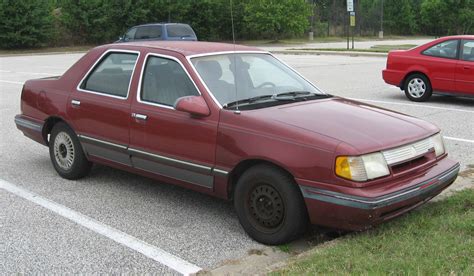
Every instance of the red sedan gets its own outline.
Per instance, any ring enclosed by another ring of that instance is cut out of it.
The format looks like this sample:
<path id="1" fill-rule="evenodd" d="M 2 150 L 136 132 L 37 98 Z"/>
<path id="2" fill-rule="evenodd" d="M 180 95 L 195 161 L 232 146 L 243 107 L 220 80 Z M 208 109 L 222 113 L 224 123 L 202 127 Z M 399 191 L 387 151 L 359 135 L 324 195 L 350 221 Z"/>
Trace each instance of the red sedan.
<path id="1" fill-rule="evenodd" d="M 406 95 L 410 100 L 419 102 L 426 101 L 431 97 L 432 93 L 436 93 L 463 96 L 474 96 L 474 36 L 470 35 L 463 36 L 453 36 L 440 38 L 431 42 L 406 51 L 400 50 L 390 52 L 388 56 L 386 69 L 382 71 L 385 82 L 399 87 L 404 90 Z"/>
<path id="2" fill-rule="evenodd" d="M 107 165 L 233 201 L 240 223 L 252 238 L 266 244 L 286 243 L 304 232 L 307 222 L 342 229 L 363 229 L 398 216 L 426 202 L 451 184 L 457 177 L 460 164 L 448 158 L 439 129 L 431 124 L 409 116 L 326 94 L 292 69 L 269 53 L 248 47 L 204 42 L 136 42 L 107 45 L 95 48 L 85 55 L 61 77 L 26 81 L 21 94 L 21 114 L 15 117 L 16 126 L 27 136 L 48 147 L 53 167 L 61 177 L 72 180 L 87 176 L 93 163 Z"/>

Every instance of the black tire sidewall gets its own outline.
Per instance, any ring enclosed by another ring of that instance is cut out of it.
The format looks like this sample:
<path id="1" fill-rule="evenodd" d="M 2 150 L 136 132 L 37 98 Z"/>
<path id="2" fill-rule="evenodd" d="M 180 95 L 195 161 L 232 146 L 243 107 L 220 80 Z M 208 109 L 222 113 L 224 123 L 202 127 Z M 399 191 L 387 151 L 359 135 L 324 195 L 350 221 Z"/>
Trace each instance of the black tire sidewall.
<path id="1" fill-rule="evenodd" d="M 431 84 L 429 80 L 425 75 L 419 74 L 413 74 L 408 77 L 407 78 L 404 85 L 405 94 L 408 99 L 412 101 L 418 102 L 422 102 L 426 101 L 431 97 L 432 93 L 432 89 Z M 422 97 L 418 98 L 411 96 L 408 90 L 408 85 L 410 81 L 415 78 L 417 78 L 422 79 L 425 84 L 426 88 L 426 90 Z"/>
<path id="2" fill-rule="evenodd" d="M 307 222 L 307 213 L 303 198 L 299 189 L 293 178 L 278 168 L 266 164 L 264 165 L 258 165 L 247 170 L 238 180 L 234 195 L 234 206 L 242 226 L 250 236 L 257 241 L 265 244 L 272 245 L 287 243 L 293 240 L 302 234 L 306 230 Z M 265 233 L 256 228 L 253 223 L 246 206 L 246 202 L 252 189 L 260 183 L 264 183 L 272 187 L 279 193 L 284 205 L 284 216 L 282 221 L 277 230 L 273 233 Z"/>
<path id="3" fill-rule="evenodd" d="M 51 161 L 55 169 L 60 176 L 64 178 L 72 180 L 76 179 L 81 178 L 87 174 L 90 170 L 91 164 L 86 158 L 81 145 L 74 131 L 66 124 L 62 122 L 58 122 L 53 128 L 51 132 L 49 144 L 49 150 Z M 73 163 L 69 170 L 65 170 L 58 165 L 55 158 L 54 153 L 54 142 L 57 136 L 60 132 L 64 132 L 69 135 L 72 141 L 75 153 Z"/>

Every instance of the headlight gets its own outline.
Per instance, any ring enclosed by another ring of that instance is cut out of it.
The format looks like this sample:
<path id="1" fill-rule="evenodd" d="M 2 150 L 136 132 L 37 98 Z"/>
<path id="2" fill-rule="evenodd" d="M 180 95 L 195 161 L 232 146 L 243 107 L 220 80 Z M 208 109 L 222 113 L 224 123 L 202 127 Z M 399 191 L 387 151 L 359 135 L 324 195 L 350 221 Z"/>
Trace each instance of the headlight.
<path id="1" fill-rule="evenodd" d="M 435 150 L 436 155 L 437 157 L 445 153 L 444 141 L 443 138 L 440 133 L 430 137 Z"/>
<path id="2" fill-rule="evenodd" d="M 360 156 L 340 156 L 336 158 L 335 171 L 338 176 L 351 180 L 360 182 L 369 180 L 385 176 L 390 174 L 387 164 L 383 155 L 379 152 Z"/>

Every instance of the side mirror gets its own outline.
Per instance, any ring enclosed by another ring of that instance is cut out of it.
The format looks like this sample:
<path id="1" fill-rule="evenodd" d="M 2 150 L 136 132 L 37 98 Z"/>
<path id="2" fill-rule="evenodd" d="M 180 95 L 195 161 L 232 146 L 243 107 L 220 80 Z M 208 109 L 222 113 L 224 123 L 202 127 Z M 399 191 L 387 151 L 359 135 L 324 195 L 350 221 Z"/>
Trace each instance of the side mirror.
<path id="1" fill-rule="evenodd" d="M 175 110 L 186 112 L 194 116 L 201 117 L 209 116 L 210 112 L 209 108 L 207 104 L 202 96 L 186 96 L 177 99 L 174 105 Z"/>

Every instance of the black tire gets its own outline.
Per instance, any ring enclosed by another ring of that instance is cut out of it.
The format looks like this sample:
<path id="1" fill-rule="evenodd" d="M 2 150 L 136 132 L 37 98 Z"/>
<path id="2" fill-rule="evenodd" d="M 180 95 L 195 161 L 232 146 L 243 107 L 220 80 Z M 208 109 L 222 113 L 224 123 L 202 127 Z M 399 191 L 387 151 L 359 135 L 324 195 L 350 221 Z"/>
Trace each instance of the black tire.
<path id="1" fill-rule="evenodd" d="M 429 100 L 432 94 L 432 89 L 431 84 L 429 80 L 425 75 L 421 74 L 413 74 L 408 76 L 404 84 L 404 89 L 406 97 L 412 101 L 419 102 L 423 102 Z"/>
<path id="2" fill-rule="evenodd" d="M 261 164 L 253 167 L 244 172 L 237 182 L 234 195 L 234 206 L 241 224 L 250 237 L 261 243 L 271 245 L 275 245 L 287 243 L 297 238 L 307 230 L 308 220 L 307 210 L 301 192 L 291 176 L 279 169 L 273 166 L 265 164 Z"/>
<path id="3" fill-rule="evenodd" d="M 58 174 L 62 177 L 71 180 L 79 179 L 87 175 L 91 169 L 92 163 L 88 161 L 82 149 L 82 147 L 75 133 L 68 125 L 63 122 L 58 122 L 53 128 L 50 135 L 49 148 L 50 157 L 53 165 Z"/>

